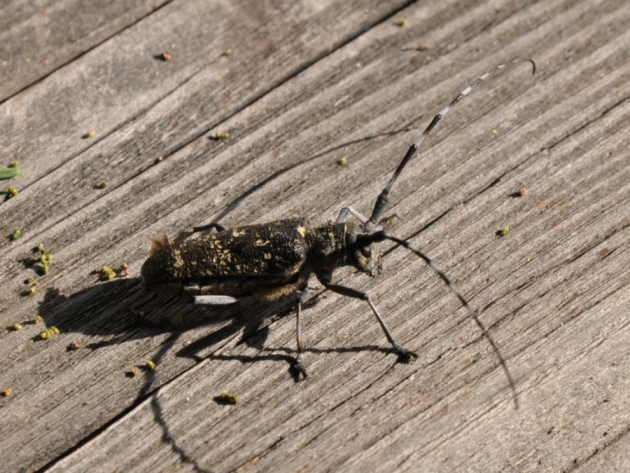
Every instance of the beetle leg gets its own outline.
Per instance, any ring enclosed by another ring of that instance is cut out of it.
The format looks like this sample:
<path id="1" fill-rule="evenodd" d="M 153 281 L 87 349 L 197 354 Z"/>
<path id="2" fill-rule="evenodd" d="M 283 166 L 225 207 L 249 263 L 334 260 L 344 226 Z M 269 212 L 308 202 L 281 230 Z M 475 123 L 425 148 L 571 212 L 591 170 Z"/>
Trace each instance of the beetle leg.
<path id="1" fill-rule="evenodd" d="M 193 227 L 193 232 L 197 232 L 206 230 L 210 230 L 214 229 L 218 232 L 221 232 L 227 230 L 224 226 L 217 222 L 213 222 L 208 224 L 195 227 Z"/>
<path id="2" fill-rule="evenodd" d="M 199 296 L 194 296 L 193 304 L 212 305 L 228 305 L 236 303 L 239 300 L 236 298 L 231 296 L 221 295 L 203 295 Z"/>
<path id="3" fill-rule="evenodd" d="M 370 296 L 366 293 L 346 286 L 324 283 L 326 288 L 341 295 L 362 300 L 367 301 L 383 330 L 388 340 L 401 361 L 408 362 L 412 357 L 417 359 L 417 354 L 411 351 L 406 349 L 397 343 L 394 339 L 385 322 L 379 313 L 376 307 L 371 300 Z"/>
<path id="4" fill-rule="evenodd" d="M 345 207 L 341 209 L 341 210 L 335 223 L 342 223 L 346 222 L 349 214 L 351 214 L 356 218 L 363 223 L 365 223 L 369 220 L 367 218 L 351 207 Z"/>
<path id="5" fill-rule="evenodd" d="M 300 374 L 305 378 L 307 377 L 307 373 L 303 365 L 302 359 L 303 349 L 301 334 L 301 314 L 302 302 L 300 299 L 297 303 L 296 331 L 297 351 L 296 361 L 295 365 L 295 369 L 297 373 L 298 379 Z"/>

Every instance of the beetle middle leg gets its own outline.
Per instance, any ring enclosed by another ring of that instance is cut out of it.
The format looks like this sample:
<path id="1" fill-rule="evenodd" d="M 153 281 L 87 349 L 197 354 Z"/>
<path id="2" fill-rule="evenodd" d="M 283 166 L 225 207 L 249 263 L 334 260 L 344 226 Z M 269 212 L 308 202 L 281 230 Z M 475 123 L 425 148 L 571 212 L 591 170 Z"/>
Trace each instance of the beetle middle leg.
<path id="1" fill-rule="evenodd" d="M 349 215 L 351 215 L 358 219 L 361 223 L 366 224 L 369 220 L 369 219 L 351 207 L 345 207 L 341 209 L 341 210 L 337 218 L 336 223 L 343 223 L 347 221 Z M 392 221 L 399 217 L 395 214 L 384 218 L 379 221 L 377 227 L 376 225 L 376 230 L 388 230 L 392 225 Z"/>
<path id="2" fill-rule="evenodd" d="M 407 362 L 412 358 L 417 358 L 417 354 L 403 347 L 395 341 L 391 333 L 384 320 L 381 316 L 376 307 L 367 293 L 345 286 L 327 283 L 323 282 L 326 288 L 341 295 L 366 301 L 370 306 L 382 329 L 391 345 L 398 356 L 400 361 Z"/>

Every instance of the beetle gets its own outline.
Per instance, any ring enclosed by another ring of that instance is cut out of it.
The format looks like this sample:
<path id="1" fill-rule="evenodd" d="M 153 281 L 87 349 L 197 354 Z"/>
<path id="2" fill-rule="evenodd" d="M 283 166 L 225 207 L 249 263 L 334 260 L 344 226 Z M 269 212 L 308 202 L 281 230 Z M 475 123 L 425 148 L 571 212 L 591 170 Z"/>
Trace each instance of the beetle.
<path id="1" fill-rule="evenodd" d="M 211 230 L 197 238 L 173 244 L 165 234 L 153 240 L 149 258 L 144 263 L 141 270 L 142 286 L 147 290 L 163 292 L 188 299 L 197 304 L 218 305 L 233 304 L 243 297 L 253 295 L 265 301 L 274 301 L 296 295 L 297 323 L 296 333 L 297 349 L 295 365 L 298 375 L 307 376 L 302 359 L 304 349 L 301 336 L 301 313 L 309 278 L 313 273 L 325 288 L 341 295 L 366 301 L 379 323 L 386 337 L 400 361 L 409 361 L 418 355 L 397 343 L 377 308 L 367 293 L 350 287 L 333 283 L 334 269 L 350 266 L 373 277 L 377 277 L 381 270 L 381 254 L 378 243 L 388 240 L 406 248 L 425 261 L 443 280 L 460 300 L 493 348 L 508 379 L 516 407 L 518 403 L 514 381 L 496 344 L 468 302 L 444 272 L 440 270 L 430 258 L 401 239 L 387 233 L 393 217 L 383 217 L 392 187 L 425 138 L 445 115 L 474 88 L 489 77 L 507 67 L 524 62 L 532 63 L 534 74 L 536 67 L 534 61 L 527 59 L 502 64 L 478 78 L 439 113 L 435 116 L 419 138 L 412 144 L 388 183 L 377 198 L 371 216 L 366 218 L 351 207 L 342 208 L 336 221 L 313 227 L 307 219 L 293 218 L 229 229 L 217 222 L 193 228 L 193 231 Z M 351 215 L 357 219 L 357 223 L 348 220 Z"/>

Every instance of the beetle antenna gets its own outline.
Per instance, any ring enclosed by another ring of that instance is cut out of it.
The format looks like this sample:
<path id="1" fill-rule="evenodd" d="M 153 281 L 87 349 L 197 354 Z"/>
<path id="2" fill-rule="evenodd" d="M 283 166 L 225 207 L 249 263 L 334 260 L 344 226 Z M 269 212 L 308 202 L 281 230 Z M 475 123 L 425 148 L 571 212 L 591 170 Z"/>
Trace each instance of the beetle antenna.
<path id="1" fill-rule="evenodd" d="M 419 138 L 411 145 L 403 159 L 398 166 L 390 180 L 377 199 L 371 216 L 369 220 L 372 224 L 376 224 L 385 210 L 387 205 L 389 192 L 406 165 L 411 158 L 415 153 L 425 138 L 446 114 L 474 88 L 490 76 L 502 70 L 507 67 L 525 62 L 531 63 L 533 67 L 532 75 L 535 73 L 536 66 L 533 60 L 529 59 L 520 59 L 500 65 L 478 78 L 468 87 L 461 92 L 454 100 L 435 116 Z"/>
<path id="2" fill-rule="evenodd" d="M 515 409 L 518 409 L 518 398 L 515 383 L 511 375 L 504 358 L 501 354 L 497 345 L 479 318 L 474 310 L 455 285 L 441 269 L 426 255 L 420 251 L 414 248 L 406 241 L 388 234 L 383 231 L 379 231 L 369 235 L 362 235 L 361 238 L 365 238 L 372 242 L 381 242 L 385 240 L 389 240 L 411 251 L 426 262 L 440 277 L 448 286 L 451 290 L 459 299 L 466 308 L 470 316 L 476 323 L 492 347 L 500 362 L 509 382 L 513 397 Z"/>

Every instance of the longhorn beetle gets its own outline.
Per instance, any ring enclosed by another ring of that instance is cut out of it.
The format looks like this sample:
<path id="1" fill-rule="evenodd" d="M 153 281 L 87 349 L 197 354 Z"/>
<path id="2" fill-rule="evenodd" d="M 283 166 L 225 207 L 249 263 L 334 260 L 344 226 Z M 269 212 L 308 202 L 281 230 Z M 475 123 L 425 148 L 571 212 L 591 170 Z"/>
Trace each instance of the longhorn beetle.
<path id="1" fill-rule="evenodd" d="M 517 60 L 499 66 L 478 78 L 438 114 L 434 118 L 422 134 L 411 146 L 377 199 L 369 220 L 350 207 L 342 208 L 336 221 L 313 228 L 306 219 L 296 218 L 228 229 L 217 222 L 193 228 L 193 231 L 214 230 L 195 239 L 172 244 L 165 234 L 153 240 L 150 255 L 141 268 L 142 285 L 146 289 L 164 292 L 191 299 L 197 304 L 219 305 L 232 304 L 244 296 L 253 295 L 265 301 L 273 301 L 293 295 L 299 296 L 297 303 L 297 353 L 295 365 L 298 375 L 307 376 L 302 360 L 301 317 L 303 299 L 307 292 L 307 282 L 313 272 L 325 288 L 341 295 L 366 301 L 377 319 L 385 335 L 401 361 L 407 361 L 418 356 L 396 342 L 380 313 L 367 293 L 332 282 L 334 269 L 349 265 L 375 278 L 379 274 L 381 267 L 379 243 L 389 240 L 408 249 L 426 262 L 442 279 L 460 300 L 493 348 L 509 381 L 516 408 L 518 403 L 514 381 L 497 346 L 469 304 L 445 273 L 436 266 L 430 258 L 401 239 L 386 233 L 392 217 L 382 217 L 387 205 L 389 193 L 401 173 L 422 142 L 444 115 L 475 87 L 490 76 L 509 66 L 524 62 L 531 62 L 535 73 L 535 63 L 531 60 Z M 360 223 L 347 222 L 349 215 L 354 216 Z"/>

